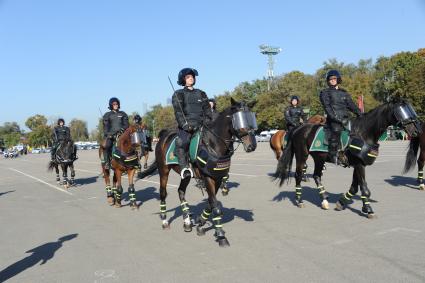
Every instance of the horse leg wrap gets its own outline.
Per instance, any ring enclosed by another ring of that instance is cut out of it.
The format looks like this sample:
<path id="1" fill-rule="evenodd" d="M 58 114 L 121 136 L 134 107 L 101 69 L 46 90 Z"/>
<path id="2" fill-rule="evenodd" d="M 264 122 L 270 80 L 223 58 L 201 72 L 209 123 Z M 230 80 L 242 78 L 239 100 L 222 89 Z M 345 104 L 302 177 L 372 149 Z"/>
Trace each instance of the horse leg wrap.
<path id="1" fill-rule="evenodd" d="M 296 199 L 297 203 L 301 203 L 303 202 L 302 199 L 302 188 L 300 187 L 296 187 L 295 190 L 296 195 Z"/>
<path id="2" fill-rule="evenodd" d="M 184 218 L 188 217 L 190 214 L 189 207 L 187 201 L 184 200 L 181 204 L 182 211 L 183 217 Z"/>
<path id="3" fill-rule="evenodd" d="M 121 203 L 121 198 L 123 190 L 122 186 L 120 186 L 116 188 L 115 193 L 115 199 L 117 204 L 120 205 Z"/>
<path id="4" fill-rule="evenodd" d="M 417 179 L 419 184 L 423 183 L 423 171 L 418 171 L 418 178 Z"/>
<path id="5" fill-rule="evenodd" d="M 60 182 L 60 177 L 58 173 L 56 176 L 56 181 L 59 182 Z"/>
<path id="6" fill-rule="evenodd" d="M 129 185 L 128 190 L 130 201 L 130 206 L 135 206 L 136 204 L 136 195 L 135 191 L 134 184 L 130 184 L 132 185 Z"/>
<path id="7" fill-rule="evenodd" d="M 347 191 L 340 199 L 341 202 L 345 205 L 349 203 L 350 201 L 351 203 L 352 198 L 354 195 L 349 191 Z"/>
<path id="8" fill-rule="evenodd" d="M 160 219 L 162 220 L 166 220 L 166 205 L 165 201 L 161 201 L 160 206 Z"/>
<path id="9" fill-rule="evenodd" d="M 206 222 L 209 218 L 211 214 L 211 210 L 209 208 L 205 208 L 202 213 L 200 217 L 198 219 L 198 225 L 201 226 L 205 225 Z"/>
<path id="10" fill-rule="evenodd" d="M 321 200 L 329 199 L 328 198 L 328 194 L 325 189 L 323 185 L 320 185 L 316 188 L 318 188 Z"/>
<path id="11" fill-rule="evenodd" d="M 212 209 L 213 214 L 213 218 L 212 218 L 215 229 L 215 236 L 218 238 L 223 238 L 225 237 L 225 233 L 223 229 L 222 220 L 222 212 L 220 208 L 218 207 L 216 207 Z"/>
<path id="12" fill-rule="evenodd" d="M 374 213 L 370 205 L 370 202 L 367 196 L 362 195 L 361 198 L 361 199 L 363 203 L 362 212 L 368 214 L 372 214 Z"/>
<path id="13" fill-rule="evenodd" d="M 107 195 L 107 197 L 112 197 L 113 196 L 113 192 L 111 186 L 106 186 L 105 188 Z"/>

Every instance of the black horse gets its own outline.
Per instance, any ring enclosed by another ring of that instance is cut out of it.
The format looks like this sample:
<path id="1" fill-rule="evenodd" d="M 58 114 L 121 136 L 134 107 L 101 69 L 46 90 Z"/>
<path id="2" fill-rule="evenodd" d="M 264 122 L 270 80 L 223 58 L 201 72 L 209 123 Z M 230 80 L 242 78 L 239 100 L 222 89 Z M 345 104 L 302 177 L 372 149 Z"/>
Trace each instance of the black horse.
<path id="1" fill-rule="evenodd" d="M 75 161 L 74 152 L 75 151 L 74 146 L 74 142 L 67 140 L 60 142 L 60 143 L 56 151 L 55 157 L 54 161 L 50 161 L 48 167 L 49 171 L 52 171 L 55 167 L 56 175 L 56 180 L 59 184 L 64 186 L 67 188 L 74 185 L 74 181 L 75 173 L 73 162 Z M 59 165 L 61 166 L 63 179 L 62 183 L 59 174 Z M 71 179 L 68 179 L 68 166 L 70 169 L 71 175 Z"/>
<path id="2" fill-rule="evenodd" d="M 208 195 L 208 204 L 196 221 L 192 219 L 189 207 L 185 197 L 186 190 L 191 178 L 186 178 L 181 181 L 178 190 L 179 197 L 183 214 L 184 228 L 186 232 L 190 232 L 196 223 L 198 235 L 204 235 L 206 230 L 203 227 L 211 214 L 215 230 L 215 236 L 220 246 L 228 246 L 229 243 L 225 236 L 222 223 L 222 218 L 223 214 L 216 197 L 217 192 L 222 182 L 223 177 L 227 176 L 230 168 L 230 161 L 231 157 L 234 152 L 233 143 L 238 142 L 242 143 L 246 152 L 253 152 L 256 148 L 256 143 L 254 131 L 256 128 L 256 123 L 254 114 L 248 110 L 253 105 L 248 105 L 243 102 L 237 102 L 231 99 L 231 106 L 221 112 L 215 120 L 202 126 L 197 160 L 192 164 L 196 175 L 203 179 Z M 144 171 L 139 174 L 139 178 L 143 178 L 158 169 L 160 177 L 160 216 L 163 228 L 169 228 L 169 223 L 166 214 L 166 202 L 168 177 L 171 170 L 181 173 L 178 164 L 166 164 L 166 151 L 176 135 L 176 130 L 162 130 L 159 136 L 159 141 L 156 146 L 155 152 L 156 158 L 155 162 Z"/>
<path id="3" fill-rule="evenodd" d="M 361 191 L 361 198 L 363 203 L 362 212 L 366 214 L 371 219 L 374 215 L 369 200 L 370 194 L 365 177 L 365 167 L 373 163 L 377 155 L 379 145 L 377 143 L 380 137 L 386 130 L 388 126 L 393 125 L 401 126 L 410 136 L 417 136 L 420 132 L 416 114 L 411 106 L 404 100 L 398 97 L 394 97 L 390 101 L 379 106 L 362 116 L 352 120 L 350 136 L 350 142 L 345 153 L 349 163 L 354 169 L 353 174 L 352 183 L 349 191 L 341 196 L 337 203 L 336 211 L 345 209 L 347 204 L 358 191 L 359 187 Z M 274 179 L 280 179 L 280 187 L 283 183 L 288 178 L 294 154 L 296 158 L 296 171 L 295 175 L 296 183 L 296 202 L 299 207 L 303 207 L 301 183 L 302 171 L 309 154 L 313 157 L 315 165 L 313 177 L 317 186 L 322 202 L 322 209 L 329 209 L 328 198 L 327 192 L 321 182 L 322 169 L 328 157 L 328 152 L 309 152 L 310 146 L 320 125 L 306 124 L 295 131 L 278 164 Z"/>
<path id="4" fill-rule="evenodd" d="M 418 156 L 417 162 L 418 168 L 418 178 L 417 176 L 418 188 L 420 190 L 425 190 L 425 185 L 423 180 L 423 176 L 424 171 L 423 171 L 425 160 L 425 123 L 422 123 L 422 134 L 419 136 L 411 138 L 409 145 L 409 149 L 406 155 L 406 159 L 405 163 L 404 172 L 402 173 L 406 173 L 413 169 L 415 166 L 416 157 Z M 420 148 L 420 152 L 418 157 L 419 148 Z"/>

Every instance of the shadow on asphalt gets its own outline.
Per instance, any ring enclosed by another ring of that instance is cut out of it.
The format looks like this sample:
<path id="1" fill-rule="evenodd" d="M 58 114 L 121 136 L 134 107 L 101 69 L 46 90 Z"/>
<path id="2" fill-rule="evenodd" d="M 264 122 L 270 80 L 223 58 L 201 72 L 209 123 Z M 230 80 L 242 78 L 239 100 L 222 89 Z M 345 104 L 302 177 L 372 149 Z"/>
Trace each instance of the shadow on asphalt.
<path id="1" fill-rule="evenodd" d="M 227 208 L 222 206 L 220 202 L 219 203 L 220 207 L 222 208 L 223 218 L 222 217 L 223 224 L 228 223 L 232 221 L 236 218 L 242 219 L 248 222 L 254 221 L 254 214 L 252 210 L 239 209 L 235 208 Z M 200 215 L 208 203 L 204 201 L 195 206 L 190 205 L 190 211 L 195 219 Z M 174 211 L 174 215 L 169 218 L 169 223 L 171 223 L 178 218 L 182 217 L 182 211 L 179 205 L 173 209 L 167 210 L 167 214 Z"/>
<path id="2" fill-rule="evenodd" d="M 75 179 L 75 183 L 79 185 L 88 185 L 94 183 L 96 183 L 98 178 L 100 177 L 98 176 L 92 176 L 94 177 L 82 178 Z"/>
<path id="3" fill-rule="evenodd" d="M 395 187 L 406 187 L 408 188 L 417 190 L 418 188 L 417 179 L 415 178 L 403 176 L 393 176 L 395 175 L 391 176 L 391 179 L 385 179 L 384 181 L 391 185 Z"/>
<path id="4" fill-rule="evenodd" d="M 40 265 L 42 265 L 54 257 L 55 252 L 61 248 L 64 242 L 76 238 L 79 234 L 70 234 L 60 238 L 55 242 L 51 242 L 41 245 L 30 250 L 25 253 L 30 253 L 32 254 L 11 265 L 0 271 L 0 281 L 3 282 L 15 276 L 29 268 L 41 262 Z"/>
<path id="5" fill-rule="evenodd" d="M 15 190 L 9 190 L 11 191 L 1 192 L 0 191 L 0 196 L 13 192 L 15 192 Z"/>

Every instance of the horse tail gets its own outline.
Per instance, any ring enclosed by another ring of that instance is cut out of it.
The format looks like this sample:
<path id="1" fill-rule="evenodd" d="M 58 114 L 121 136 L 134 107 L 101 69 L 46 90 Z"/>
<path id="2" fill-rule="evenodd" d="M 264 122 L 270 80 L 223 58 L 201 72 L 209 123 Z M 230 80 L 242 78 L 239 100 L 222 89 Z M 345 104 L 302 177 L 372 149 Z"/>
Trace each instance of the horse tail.
<path id="1" fill-rule="evenodd" d="M 280 185 L 281 187 L 285 180 L 289 179 L 289 175 L 292 164 L 294 153 L 292 144 L 292 140 L 289 140 L 284 150 L 282 155 L 279 159 L 275 174 L 274 175 L 273 180 L 275 180 L 279 179 L 279 187 Z"/>
<path id="2" fill-rule="evenodd" d="M 154 161 L 147 169 L 137 174 L 138 179 L 142 179 L 149 175 L 150 175 L 155 172 L 158 168 L 158 166 L 157 161 Z"/>
<path id="3" fill-rule="evenodd" d="M 53 170 L 55 167 L 55 163 L 53 161 L 49 161 L 48 166 L 48 171 L 53 171 Z"/>
<path id="4" fill-rule="evenodd" d="M 414 168 L 416 163 L 416 158 L 418 153 L 419 145 L 419 137 L 415 137 L 411 139 L 409 145 L 409 149 L 406 155 L 406 158 L 403 173 L 404 174 L 408 172 Z"/>

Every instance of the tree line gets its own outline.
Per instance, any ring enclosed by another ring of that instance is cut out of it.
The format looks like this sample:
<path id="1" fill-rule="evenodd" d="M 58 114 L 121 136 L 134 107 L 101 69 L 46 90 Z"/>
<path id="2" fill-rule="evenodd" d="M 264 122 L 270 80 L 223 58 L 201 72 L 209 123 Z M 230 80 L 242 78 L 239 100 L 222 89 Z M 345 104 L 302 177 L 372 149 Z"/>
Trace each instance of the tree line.
<path id="1" fill-rule="evenodd" d="M 256 114 L 259 131 L 266 129 L 281 129 L 285 127 L 284 114 L 284 109 L 289 106 L 290 96 L 295 95 L 300 96 L 301 104 L 309 115 L 324 114 L 319 98 L 320 90 L 326 87 L 325 77 L 327 70 L 336 69 L 341 73 L 343 81 L 341 87 L 345 89 L 351 94 L 354 102 L 362 95 L 366 112 L 385 102 L 391 95 L 399 95 L 406 98 L 411 102 L 421 119 L 425 119 L 425 78 L 425 47 L 415 52 L 401 52 L 389 57 L 381 56 L 373 63 L 372 59 L 361 60 L 356 64 L 346 64 L 333 59 L 324 62 L 322 67 L 313 74 L 308 74 L 298 71 L 293 71 L 277 77 L 272 81 L 272 87 L 268 90 L 267 79 L 260 79 L 250 82 L 242 82 L 232 91 L 227 91 L 215 97 L 219 112 L 230 105 L 230 96 L 238 100 L 253 101 L 257 102 L 253 110 Z M 149 129 L 157 133 L 161 128 L 171 128 L 176 126 L 172 106 L 155 105 L 144 117 Z"/>
<path id="2" fill-rule="evenodd" d="M 5 122 L 0 128 L 0 143 L 4 143 L 0 146 L 9 147 L 22 143 L 35 147 L 41 147 L 43 146 L 47 147 L 51 146 L 52 140 L 53 128 L 56 124 L 48 125 L 48 119 L 43 115 L 37 114 L 26 119 L 25 125 L 32 131 L 25 133 L 21 129 L 17 122 Z M 69 124 L 71 136 L 75 141 L 97 140 L 97 132 L 88 133 L 87 124 L 85 121 L 78 119 L 72 119 Z"/>
<path id="3" fill-rule="evenodd" d="M 219 112 L 229 106 L 231 97 L 237 100 L 253 101 L 257 102 L 253 109 L 256 114 L 259 131 L 266 129 L 280 129 L 285 127 L 284 114 L 284 109 L 289 106 L 289 100 L 292 95 L 300 96 L 301 104 L 309 115 L 324 114 L 319 98 L 319 91 L 326 87 L 325 76 L 326 72 L 331 69 L 337 69 L 341 73 L 343 81 L 341 87 L 347 90 L 355 102 L 361 95 L 364 99 L 364 106 L 366 112 L 385 102 L 391 95 L 398 95 L 404 97 L 410 101 L 423 122 L 425 118 L 425 57 L 425 47 L 415 52 L 401 52 L 388 57 L 384 56 L 380 57 L 374 63 L 371 59 L 361 60 L 356 64 L 346 64 L 333 59 L 327 61 L 313 74 L 308 74 L 298 71 L 293 71 L 276 77 L 273 81 L 269 91 L 267 79 L 260 79 L 249 82 L 242 82 L 232 91 L 227 91 L 215 97 Z M 53 125 L 49 125 L 45 116 L 38 114 L 27 119 L 25 125 L 32 131 L 24 134 L 16 122 L 7 122 L 0 126 L 0 142 L 7 146 L 15 145 L 23 141 L 33 146 L 50 146 Z M 164 106 L 160 104 L 154 106 L 143 117 L 143 121 L 155 137 L 162 128 L 175 128 L 177 124 L 175 118 L 173 109 L 171 105 Z M 102 119 L 99 119 L 97 127 L 89 133 L 87 129 L 87 124 L 84 120 L 74 119 L 69 123 L 72 139 L 77 140 L 101 140 L 103 131 Z M 134 112 L 129 115 L 130 124 L 137 112 Z"/>

